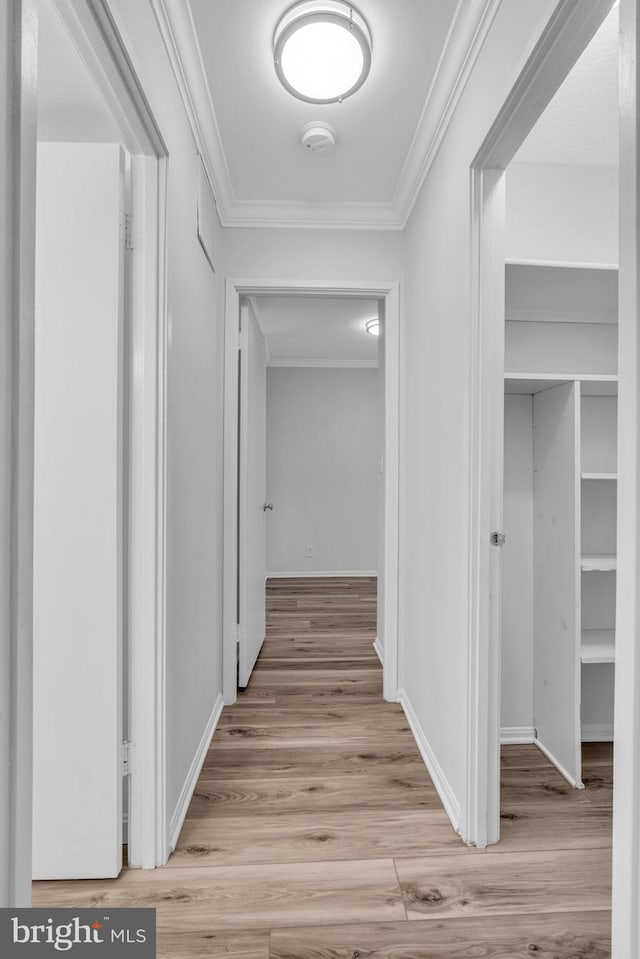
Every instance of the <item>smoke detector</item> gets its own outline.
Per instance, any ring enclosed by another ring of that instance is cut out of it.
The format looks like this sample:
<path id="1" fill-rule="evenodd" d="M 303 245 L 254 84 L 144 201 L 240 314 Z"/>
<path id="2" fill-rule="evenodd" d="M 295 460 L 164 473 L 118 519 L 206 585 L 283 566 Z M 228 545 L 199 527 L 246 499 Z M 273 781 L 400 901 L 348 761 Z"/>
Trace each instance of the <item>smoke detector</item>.
<path id="1" fill-rule="evenodd" d="M 328 124 L 320 121 L 316 121 L 307 124 L 302 128 L 301 135 L 301 144 L 309 151 L 315 153 L 331 152 L 335 147 L 335 130 Z"/>

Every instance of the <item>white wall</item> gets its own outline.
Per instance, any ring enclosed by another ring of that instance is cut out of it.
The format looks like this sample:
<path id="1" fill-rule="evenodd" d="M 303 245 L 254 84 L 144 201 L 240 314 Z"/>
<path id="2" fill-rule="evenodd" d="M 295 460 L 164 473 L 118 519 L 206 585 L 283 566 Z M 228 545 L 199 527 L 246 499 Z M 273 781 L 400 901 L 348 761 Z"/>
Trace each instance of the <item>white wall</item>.
<path id="1" fill-rule="evenodd" d="M 196 751 L 222 687 L 221 661 L 222 421 L 223 355 L 222 286 L 219 273 L 213 275 L 196 237 L 197 152 L 187 118 L 150 4 L 118 0 L 112 2 L 130 47 L 133 62 L 168 148 L 168 295 L 169 317 L 168 358 L 168 402 L 167 711 L 168 779 L 167 814 L 171 818 Z M 220 230 L 216 238 L 218 246 L 222 243 Z"/>
<path id="2" fill-rule="evenodd" d="M 503 731 L 518 736 L 516 730 L 532 729 L 533 724 L 533 412 L 531 396 L 506 395 L 505 400 L 504 528 L 506 541 L 503 551 L 503 570 L 502 673 L 501 724 Z"/>
<path id="3" fill-rule="evenodd" d="M 503 0 L 488 38 L 407 225 L 403 317 L 404 384 L 401 483 L 402 510 L 400 587 L 402 652 L 400 681 L 445 785 L 453 799 L 453 812 L 464 816 L 467 779 L 467 724 L 469 613 L 470 378 L 469 374 L 470 310 L 470 164 L 508 94 L 527 55 L 556 4 L 550 0 Z"/>
<path id="4" fill-rule="evenodd" d="M 507 169 L 507 219 L 506 250 L 507 258 L 607 264 L 618 264 L 618 170 L 610 166 L 512 163 Z"/>
<path id="5" fill-rule="evenodd" d="M 377 564 L 379 420 L 378 369 L 288 368 L 269 368 L 267 374 L 267 499 L 275 505 L 267 520 L 267 574 L 327 572 L 375 572 Z M 307 546 L 312 546 L 313 556 L 306 557 Z"/>
<path id="6" fill-rule="evenodd" d="M 225 275 L 234 278 L 253 279 L 391 281 L 401 279 L 403 271 L 403 235 L 398 231 L 341 230 L 319 229 L 274 229 L 232 228 L 224 230 L 223 266 Z"/>

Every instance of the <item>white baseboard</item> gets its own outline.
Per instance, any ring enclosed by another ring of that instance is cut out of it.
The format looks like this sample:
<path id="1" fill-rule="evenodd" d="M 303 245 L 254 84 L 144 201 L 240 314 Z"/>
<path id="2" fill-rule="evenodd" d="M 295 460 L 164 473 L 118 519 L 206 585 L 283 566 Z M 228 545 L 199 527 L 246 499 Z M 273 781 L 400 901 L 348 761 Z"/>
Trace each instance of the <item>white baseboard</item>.
<path id="1" fill-rule="evenodd" d="M 614 728 L 613 724 L 590 724 L 582 726 L 581 736 L 582 742 L 614 742 Z"/>
<path id="2" fill-rule="evenodd" d="M 525 726 L 523 727 L 502 727 L 500 733 L 500 742 L 504 745 L 512 745 L 531 744 L 535 743 L 536 737 L 536 729 L 532 726 Z"/>
<path id="3" fill-rule="evenodd" d="M 377 636 L 373 644 L 373 647 L 377 655 L 382 666 L 384 667 L 384 649 L 380 642 Z"/>
<path id="4" fill-rule="evenodd" d="M 184 821 L 206 756 L 223 708 L 223 698 L 221 692 L 216 700 L 210 717 L 193 759 L 170 823 L 170 848 L 172 852 L 175 850 Z"/>
<path id="5" fill-rule="evenodd" d="M 438 761 L 429 744 L 422 728 L 414 712 L 405 690 L 401 688 L 398 692 L 398 700 L 401 704 L 417 745 L 427 769 L 453 827 L 456 832 L 460 834 L 461 822 L 461 812 L 460 805 Z"/>
<path id="6" fill-rule="evenodd" d="M 364 571 L 360 570 L 355 571 L 344 570 L 340 571 L 325 571 L 267 572 L 267 579 L 276 579 L 291 578 L 295 579 L 304 578 L 342 578 L 377 577 L 377 571 L 368 570 Z"/>
<path id="7" fill-rule="evenodd" d="M 575 778 L 569 774 L 567 770 L 563 766 L 543 743 L 536 737 L 535 744 L 538 748 L 556 768 L 572 787 L 581 789 L 585 787 L 581 782 L 577 782 Z"/>

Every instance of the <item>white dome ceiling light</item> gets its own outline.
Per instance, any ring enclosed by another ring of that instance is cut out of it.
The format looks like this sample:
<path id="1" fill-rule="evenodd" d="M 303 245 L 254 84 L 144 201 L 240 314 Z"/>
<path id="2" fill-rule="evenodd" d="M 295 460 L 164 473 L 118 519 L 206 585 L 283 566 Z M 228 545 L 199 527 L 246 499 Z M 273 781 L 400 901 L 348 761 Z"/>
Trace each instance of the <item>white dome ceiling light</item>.
<path id="1" fill-rule="evenodd" d="M 359 12 L 346 0 L 302 0 L 289 9 L 280 20 L 276 28 L 273 41 L 274 62 L 277 75 L 285 88 L 294 96 L 307 102 L 322 104 L 340 102 L 355 93 L 364 83 L 371 67 L 371 35 L 366 22 Z"/>
<path id="2" fill-rule="evenodd" d="M 380 321 L 378 317 L 376 317 L 369 320 L 365 323 L 365 328 L 367 333 L 374 336 L 379 336 L 380 332 Z"/>

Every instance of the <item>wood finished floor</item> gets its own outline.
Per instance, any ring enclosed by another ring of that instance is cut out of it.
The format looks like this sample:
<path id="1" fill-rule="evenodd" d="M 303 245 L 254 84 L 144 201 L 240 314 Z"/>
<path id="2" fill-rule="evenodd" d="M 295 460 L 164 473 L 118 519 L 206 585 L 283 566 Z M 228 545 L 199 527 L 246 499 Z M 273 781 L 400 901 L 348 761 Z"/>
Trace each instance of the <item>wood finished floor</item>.
<path id="1" fill-rule="evenodd" d="M 126 869 L 118 880 L 34 883 L 34 905 L 145 905 L 157 907 L 158 956 L 167 959 L 487 959 L 602 959 L 609 956 L 612 756 L 607 744 L 584 747 L 586 790 L 573 791 L 534 746 L 513 746 L 502 749 L 502 842 L 484 851 L 466 848 L 452 830 L 419 755 L 400 706 L 382 702 L 382 672 L 372 645 L 377 610 L 374 579 L 271 580 L 268 591 L 267 639 L 250 684 L 233 707 L 225 708 L 198 783 L 177 849 L 166 867 L 150 872 Z"/>

